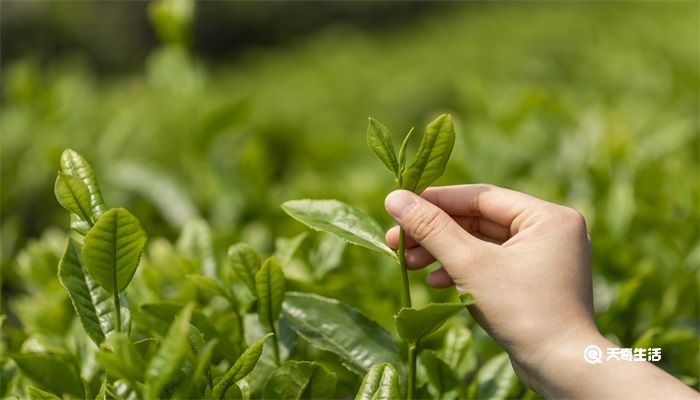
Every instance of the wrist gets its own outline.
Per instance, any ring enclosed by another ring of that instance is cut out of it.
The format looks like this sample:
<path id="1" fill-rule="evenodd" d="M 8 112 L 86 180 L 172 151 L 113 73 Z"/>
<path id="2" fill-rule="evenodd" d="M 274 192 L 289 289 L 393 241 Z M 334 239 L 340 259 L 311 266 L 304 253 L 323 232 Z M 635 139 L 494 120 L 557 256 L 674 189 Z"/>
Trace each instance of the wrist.
<path id="1" fill-rule="evenodd" d="M 514 367 L 518 375 L 526 385 L 546 397 L 560 397 L 563 393 L 556 389 L 560 386 L 570 386 L 572 381 L 576 381 L 577 375 L 580 371 L 578 367 L 584 367 L 589 364 L 584 360 L 584 352 L 588 346 L 594 345 L 604 350 L 611 345 L 609 341 L 603 337 L 594 325 L 585 324 L 581 326 L 570 326 L 558 329 L 557 333 L 551 333 L 538 340 L 534 340 L 515 351 L 509 352 Z"/>
<path id="2" fill-rule="evenodd" d="M 609 361 L 606 356 L 608 347 L 618 347 L 605 338 L 597 331 L 582 331 L 578 334 L 572 334 L 567 337 L 562 336 L 562 340 L 553 343 L 535 357 L 525 358 L 522 362 L 512 358 L 514 369 L 528 386 L 546 398 L 637 398 L 641 399 L 662 398 L 698 398 L 696 392 L 650 362 Z"/>

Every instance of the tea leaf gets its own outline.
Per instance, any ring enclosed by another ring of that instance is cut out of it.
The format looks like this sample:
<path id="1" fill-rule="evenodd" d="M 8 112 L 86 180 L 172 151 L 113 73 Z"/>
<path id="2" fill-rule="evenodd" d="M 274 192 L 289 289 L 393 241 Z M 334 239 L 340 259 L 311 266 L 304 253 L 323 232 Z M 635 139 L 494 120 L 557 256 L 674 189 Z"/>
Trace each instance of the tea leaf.
<path id="1" fill-rule="evenodd" d="M 477 361 L 473 346 L 473 342 L 470 330 L 463 326 L 459 325 L 450 327 L 446 332 L 443 341 L 443 345 L 440 351 L 439 355 L 455 372 L 459 377 L 463 377 L 468 373 L 474 370 L 477 365 Z"/>
<path id="2" fill-rule="evenodd" d="M 358 310 L 336 300 L 312 294 L 289 292 L 286 296 L 282 306 L 283 318 L 296 332 L 316 347 L 338 354 L 352 371 L 361 375 L 377 363 L 386 362 L 399 366 L 403 365 L 397 349 L 389 333 Z"/>
<path id="3" fill-rule="evenodd" d="M 369 147 L 372 151 L 395 177 L 398 177 L 399 171 L 399 166 L 389 131 L 386 127 L 373 118 L 369 118 L 369 124 L 367 130 L 367 142 Z"/>
<path id="4" fill-rule="evenodd" d="M 273 331 L 280 312 L 283 299 L 285 295 L 285 279 L 280 265 L 276 258 L 270 257 L 263 265 L 256 275 L 256 291 L 259 297 L 258 304 L 258 316 L 261 324 L 269 331 Z"/>
<path id="5" fill-rule="evenodd" d="M 119 379 L 115 381 L 112 385 L 112 390 L 108 389 L 108 394 L 113 395 L 109 397 L 113 397 L 117 400 L 138 400 L 142 397 L 134 387 L 124 380 Z"/>
<path id="6" fill-rule="evenodd" d="M 80 154 L 70 149 L 68 149 L 63 152 L 60 160 L 61 170 L 64 173 L 79 178 L 86 186 L 90 195 L 90 205 L 92 218 L 96 221 L 104 213 L 106 209 L 95 175 L 91 166 Z"/>
<path id="7" fill-rule="evenodd" d="M 275 242 L 275 247 L 276 249 L 274 255 L 280 262 L 282 266 L 287 265 L 292 259 L 294 255 L 308 235 L 307 231 L 302 233 L 291 238 L 278 238 Z"/>
<path id="8" fill-rule="evenodd" d="M 265 340 L 273 334 L 267 334 L 259 339 L 246 350 L 244 352 L 234 364 L 222 377 L 212 390 L 212 397 L 215 399 L 221 399 L 229 387 L 249 374 L 254 368 L 262 353 Z"/>
<path id="9" fill-rule="evenodd" d="M 187 274 L 186 279 L 199 289 L 202 293 L 208 297 L 219 296 L 226 298 L 230 298 L 224 289 L 217 280 L 210 278 L 206 276 L 195 274 Z"/>
<path id="10" fill-rule="evenodd" d="M 406 135 L 401 145 L 398 158 L 399 170 L 401 175 L 405 169 L 406 157 L 406 153 L 407 147 L 411 137 L 414 130 L 413 126 Z"/>
<path id="11" fill-rule="evenodd" d="M 380 363 L 372 366 L 364 377 L 356 396 L 354 400 L 390 400 L 400 398 L 398 373 L 392 365 L 387 363 Z"/>
<path id="12" fill-rule="evenodd" d="M 80 246 L 75 240 L 69 239 L 65 250 L 58 267 L 58 274 L 60 282 L 67 290 L 74 308 L 85 331 L 92 340 L 98 345 L 102 343 L 105 339 L 106 334 L 103 330 L 97 314 L 96 307 L 87 284 L 85 274 L 81 265 L 79 256 Z"/>
<path id="13" fill-rule="evenodd" d="M 518 379 L 512 368 L 507 353 L 502 353 L 486 362 L 480 369 L 477 378 L 478 382 L 476 398 L 486 398 L 499 400 L 511 397 L 513 392 L 518 385 Z"/>
<path id="14" fill-rule="evenodd" d="M 81 219 L 92 225 L 93 221 L 91 217 L 92 211 L 90 201 L 90 194 L 88 189 L 84 182 L 78 178 L 59 171 L 54 186 L 54 192 L 57 200 L 62 207 L 76 215 Z"/>
<path id="15" fill-rule="evenodd" d="M 181 311 L 171 325 L 158 351 L 150 361 L 146 373 L 146 380 L 149 395 L 153 398 L 159 398 L 163 389 L 180 369 L 189 351 L 190 347 L 188 338 L 189 328 L 189 324 L 194 307 L 191 303 Z"/>
<path id="16" fill-rule="evenodd" d="M 454 370 L 443 360 L 432 350 L 423 350 L 419 356 L 420 362 L 428 378 L 429 384 L 431 386 L 433 394 L 436 398 L 442 398 L 444 393 L 451 391 L 459 385 L 459 381 L 455 374 Z"/>
<path id="17" fill-rule="evenodd" d="M 245 243 L 239 243 L 229 248 L 228 253 L 231 266 L 236 274 L 250 290 L 253 295 L 257 297 L 255 286 L 255 277 L 258 271 L 260 270 L 262 261 L 256 251 L 249 245 Z"/>
<path id="18" fill-rule="evenodd" d="M 339 267 L 341 262 L 343 253 L 346 247 L 347 242 L 337 236 L 329 234 L 324 234 L 320 241 L 317 248 L 310 252 L 309 259 L 314 268 L 313 274 L 316 279 L 319 280 L 323 279 L 326 274 Z"/>
<path id="19" fill-rule="evenodd" d="M 116 326 L 113 297 L 104 289 L 91 277 L 86 272 L 85 277 L 85 281 L 90 292 L 91 297 L 96 310 L 99 321 L 103 331 L 108 338 L 111 333 L 116 331 Z M 131 325 L 131 314 L 128 306 L 128 302 L 126 296 L 126 292 L 119 295 L 120 300 L 121 332 L 129 332 Z"/>
<path id="20" fill-rule="evenodd" d="M 448 319 L 452 316 L 465 308 L 465 304 L 455 303 L 432 303 L 420 309 L 410 308 L 403 308 L 394 317 L 397 331 L 400 337 L 410 343 L 416 343 L 424 337 L 434 332 Z"/>
<path id="21" fill-rule="evenodd" d="M 331 233 L 351 243 L 395 257 L 395 253 L 384 243 L 384 232 L 376 221 L 361 211 L 351 206 L 336 200 L 293 200 L 285 202 L 282 206 L 283 210 L 293 218 L 316 230 Z"/>
<path id="22" fill-rule="evenodd" d="M 186 306 L 185 304 L 181 304 L 170 302 L 154 302 L 152 303 L 142 303 L 139 307 L 142 311 L 155 317 L 165 322 L 171 322 Z M 218 331 L 211 323 L 205 314 L 200 311 L 193 309 L 191 313 L 190 323 L 203 333 L 206 339 L 212 339 L 218 337 Z"/>
<path id="23" fill-rule="evenodd" d="M 67 290 L 74 308 L 85 331 L 94 342 L 99 345 L 107 337 L 115 331 L 115 325 L 114 306 L 112 296 L 95 282 L 84 270 L 80 260 L 80 245 L 70 238 L 59 264 L 58 276 L 61 283 Z M 125 294 L 120 294 L 120 308 L 122 321 L 121 332 L 128 332 L 130 328 L 130 314 Z"/>
<path id="24" fill-rule="evenodd" d="M 142 251 L 147 240 L 146 235 L 137 219 L 128 211 L 122 208 L 116 208 L 108 211 L 102 215 L 86 236 L 82 250 L 82 259 L 85 269 L 96 282 L 110 293 L 121 292 L 125 289 L 131 280 L 138 266 Z"/>
<path id="25" fill-rule="evenodd" d="M 42 388 L 59 395 L 68 394 L 79 397 L 84 397 L 84 390 L 82 381 L 78 370 L 74 360 L 66 355 L 54 353 L 26 353 L 10 355 L 24 375 L 29 378 Z"/>
<path id="26" fill-rule="evenodd" d="M 133 384 L 142 380 L 143 372 L 145 368 L 145 363 L 143 357 L 129 337 L 129 336 L 123 333 L 115 333 L 106 341 L 106 346 L 109 350 L 100 351 L 95 355 L 98 362 L 110 376 L 119 379 L 124 379 Z"/>
<path id="27" fill-rule="evenodd" d="M 264 387 L 262 397 L 270 399 L 325 399 L 334 398 L 336 382 L 336 376 L 321 365 L 315 362 L 301 361 L 287 361 L 277 368 L 269 378 Z"/>
<path id="28" fill-rule="evenodd" d="M 200 262 L 203 275 L 208 278 L 213 278 L 217 276 L 218 272 L 218 267 L 214 249 L 211 230 L 208 224 L 203 220 L 199 218 L 191 218 L 183 225 L 181 234 L 177 242 L 178 248 L 186 255 Z"/>
<path id="29" fill-rule="evenodd" d="M 217 343 L 214 339 L 213 341 L 207 342 L 203 348 L 198 353 L 196 359 L 196 363 L 184 380 L 178 387 L 177 390 L 173 393 L 172 398 L 191 398 L 195 397 L 191 392 L 194 386 L 205 379 L 205 373 L 209 367 L 209 363 Z"/>
<path id="30" fill-rule="evenodd" d="M 39 389 L 34 387 L 28 387 L 27 390 L 28 396 L 30 400 L 60 400 L 60 398 L 52 393 L 45 391 Z"/>
<path id="31" fill-rule="evenodd" d="M 417 193 L 421 192 L 442 175 L 454 145 L 455 137 L 455 133 L 451 116 L 447 114 L 443 114 L 430 123 L 427 127 L 418 149 L 407 168 L 403 172 L 401 179 L 403 188 Z"/>
<path id="32" fill-rule="evenodd" d="M 103 380 L 98 392 L 95 397 L 95 400 L 108 400 L 107 393 L 108 389 L 108 385 L 109 385 L 107 380 L 106 377 Z"/>

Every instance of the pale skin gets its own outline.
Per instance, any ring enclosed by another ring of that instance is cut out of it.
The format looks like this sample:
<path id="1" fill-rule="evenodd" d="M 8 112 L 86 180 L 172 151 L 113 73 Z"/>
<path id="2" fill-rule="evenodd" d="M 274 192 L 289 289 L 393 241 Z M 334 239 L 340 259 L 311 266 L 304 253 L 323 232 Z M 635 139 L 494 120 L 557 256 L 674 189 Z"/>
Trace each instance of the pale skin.
<path id="1" fill-rule="evenodd" d="M 402 189 L 388 194 L 385 203 L 387 211 L 406 232 L 406 261 L 409 268 L 420 269 L 438 260 L 441 266 L 428 275 L 428 284 L 437 288 L 456 286 L 458 292 L 470 292 L 477 302 L 468 308 L 473 317 L 506 351 L 517 374 L 525 384 L 547 398 L 584 398 L 607 399 L 634 398 L 700 398 L 697 392 L 649 362 L 605 360 L 605 348 L 620 347 L 605 339 L 596 327 L 593 315 L 590 248 L 591 244 L 583 216 L 573 209 L 544 201 L 522 193 L 486 184 L 431 187 L 418 196 Z M 603 350 L 603 363 L 591 364 L 584 360 L 583 353 L 588 345 L 596 345 Z M 393 249 L 398 247 L 399 228 L 395 227 L 387 231 L 386 240 Z"/>

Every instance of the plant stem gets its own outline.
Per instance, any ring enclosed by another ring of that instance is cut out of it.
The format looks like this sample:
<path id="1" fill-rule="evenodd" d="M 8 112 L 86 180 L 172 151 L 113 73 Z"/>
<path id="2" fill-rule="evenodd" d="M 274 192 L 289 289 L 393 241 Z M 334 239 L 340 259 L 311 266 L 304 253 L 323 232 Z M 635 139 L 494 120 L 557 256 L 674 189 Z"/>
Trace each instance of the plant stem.
<path id="1" fill-rule="evenodd" d="M 403 283 L 402 302 L 402 307 L 410 308 L 412 305 L 408 272 L 406 265 L 405 256 L 405 231 L 402 229 L 400 229 L 399 238 L 399 246 L 398 250 L 399 266 L 401 270 Z"/>
<path id="2" fill-rule="evenodd" d="M 407 400 L 412 400 L 414 397 L 415 386 L 416 370 L 416 359 L 418 343 L 409 344 L 408 349 L 408 368 L 407 377 L 406 396 Z"/>
<path id="3" fill-rule="evenodd" d="M 114 289 L 113 298 L 115 317 L 115 331 L 118 333 L 122 332 L 121 331 L 121 310 L 120 303 L 119 294 L 116 290 L 116 286 Z"/>
<path id="4" fill-rule="evenodd" d="M 408 308 L 412 307 L 409 278 L 405 258 L 405 231 L 400 228 L 399 239 L 399 246 L 398 250 L 399 266 L 401 270 L 403 286 L 402 299 L 402 307 Z M 408 374 L 406 384 L 406 398 L 410 400 L 414 399 L 415 383 L 416 357 L 416 351 L 417 343 L 409 343 L 407 356 Z"/>

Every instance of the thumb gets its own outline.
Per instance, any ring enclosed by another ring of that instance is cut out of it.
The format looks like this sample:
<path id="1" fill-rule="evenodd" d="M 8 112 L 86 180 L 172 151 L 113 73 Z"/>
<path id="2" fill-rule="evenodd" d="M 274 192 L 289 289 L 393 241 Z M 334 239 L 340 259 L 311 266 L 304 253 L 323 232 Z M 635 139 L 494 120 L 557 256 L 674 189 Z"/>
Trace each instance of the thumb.
<path id="1" fill-rule="evenodd" d="M 385 200 L 385 208 L 397 223 L 410 236 L 442 263 L 450 275 L 454 277 L 453 272 L 458 272 L 456 269 L 470 259 L 473 259 L 482 247 L 482 243 L 466 231 L 451 217 L 440 208 L 419 196 L 406 190 L 395 190 L 388 195 Z"/>

